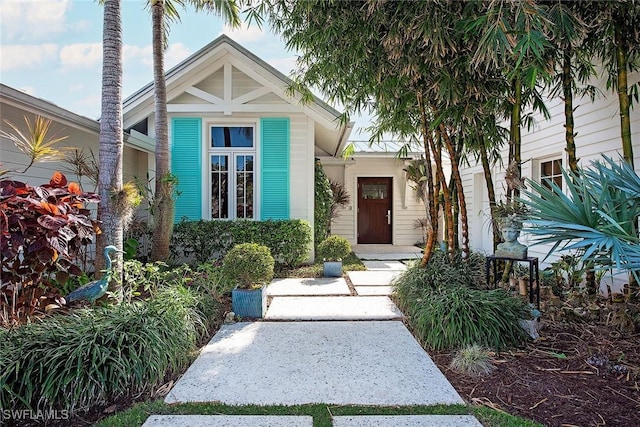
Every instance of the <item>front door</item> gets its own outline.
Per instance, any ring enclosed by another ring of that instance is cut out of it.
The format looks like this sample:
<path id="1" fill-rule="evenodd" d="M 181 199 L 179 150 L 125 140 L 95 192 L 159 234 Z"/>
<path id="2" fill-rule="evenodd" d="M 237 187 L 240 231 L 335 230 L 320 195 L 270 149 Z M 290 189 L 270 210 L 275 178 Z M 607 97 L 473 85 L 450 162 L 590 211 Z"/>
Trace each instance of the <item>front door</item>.
<path id="1" fill-rule="evenodd" d="M 358 244 L 392 244 L 392 178 L 368 178 L 358 178 Z"/>

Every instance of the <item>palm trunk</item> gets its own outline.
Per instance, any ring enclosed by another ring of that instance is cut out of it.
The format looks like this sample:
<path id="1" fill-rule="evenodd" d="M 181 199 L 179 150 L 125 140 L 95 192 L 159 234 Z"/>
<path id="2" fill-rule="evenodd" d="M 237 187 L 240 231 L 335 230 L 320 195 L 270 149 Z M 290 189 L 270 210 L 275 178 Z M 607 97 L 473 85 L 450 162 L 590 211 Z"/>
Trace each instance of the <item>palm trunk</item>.
<path id="1" fill-rule="evenodd" d="M 576 151 L 574 127 L 573 104 L 573 96 L 572 87 L 573 81 L 571 71 L 571 60 L 572 54 L 571 50 L 567 48 L 564 53 L 562 72 L 562 79 L 564 99 L 565 121 L 565 129 L 566 149 L 568 156 L 568 163 L 570 171 L 576 173 L 578 169 L 578 160 L 576 155 Z"/>
<path id="2" fill-rule="evenodd" d="M 496 205 L 496 198 L 492 175 L 487 150 L 485 143 L 484 136 L 482 136 L 480 143 L 480 157 L 489 199 L 490 213 L 493 226 L 492 225 L 493 245 L 494 253 L 497 248 L 497 246 L 501 241 L 500 233 L 495 224 L 497 224 L 496 219 L 494 216 L 494 209 Z"/>
<path id="3" fill-rule="evenodd" d="M 436 243 L 436 239 L 438 227 L 437 225 L 438 221 L 435 205 L 434 186 L 433 174 L 431 161 L 432 161 L 431 151 L 428 143 L 429 129 L 424 100 L 420 91 L 417 95 L 418 107 L 420 111 L 422 136 L 425 155 L 425 165 L 427 173 L 427 184 L 428 188 L 427 192 L 426 203 L 427 226 L 426 235 L 425 247 L 422 259 L 420 263 L 421 267 L 425 267 L 431 256 Z"/>
<path id="4" fill-rule="evenodd" d="M 152 36 L 155 114 L 155 137 L 156 141 L 155 154 L 156 171 L 153 215 L 154 229 L 152 241 L 151 261 L 166 261 L 169 256 L 169 249 L 174 217 L 173 182 L 170 178 L 167 106 L 166 95 L 166 85 L 164 73 L 164 28 L 165 20 L 164 11 L 165 5 L 163 0 L 156 0 L 151 4 L 152 14 Z"/>
<path id="5" fill-rule="evenodd" d="M 621 132 L 623 155 L 624 158 L 633 168 L 634 164 L 633 151 L 630 126 L 630 102 L 628 92 L 627 76 L 628 62 L 628 50 L 625 36 L 620 27 L 616 25 L 614 36 L 616 47 L 617 73 L 619 106 L 620 108 Z"/>
<path id="6" fill-rule="evenodd" d="M 102 112 L 100 122 L 99 171 L 98 191 L 101 198 L 98 208 L 98 217 L 101 222 L 102 233 L 98 237 L 96 247 L 96 272 L 105 267 L 105 260 L 101 257 L 106 245 L 114 245 L 121 249 L 123 245 L 123 229 L 120 214 L 116 210 L 111 196 L 114 190 L 119 191 L 122 187 L 123 122 L 122 113 L 122 43 L 121 10 L 120 0 L 104 0 L 103 38 L 102 100 Z M 122 263 L 116 261 L 117 275 L 121 275 L 122 269 Z M 121 254 L 117 253 L 118 261 L 122 259 Z"/>
<path id="7" fill-rule="evenodd" d="M 456 193 L 458 201 L 461 227 L 461 247 L 463 259 L 468 259 L 470 254 L 469 241 L 469 234 L 468 219 L 466 201 L 463 189 L 463 185 L 459 168 L 459 158 L 458 153 L 454 146 L 448 133 L 442 124 L 440 126 L 444 139 L 445 145 L 449 153 L 451 162 L 453 180 L 455 183 Z"/>

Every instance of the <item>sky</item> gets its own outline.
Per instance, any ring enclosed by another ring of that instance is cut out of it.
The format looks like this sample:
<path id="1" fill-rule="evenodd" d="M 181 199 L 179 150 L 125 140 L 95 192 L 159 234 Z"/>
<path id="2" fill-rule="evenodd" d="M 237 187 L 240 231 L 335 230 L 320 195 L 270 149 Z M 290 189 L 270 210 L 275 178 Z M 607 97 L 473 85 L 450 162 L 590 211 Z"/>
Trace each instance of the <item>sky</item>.
<path id="1" fill-rule="evenodd" d="M 75 113 L 96 119 L 100 116 L 102 46 L 102 7 L 95 0 L 0 0 L 0 82 L 56 104 Z M 216 15 L 195 12 L 190 8 L 180 11 L 181 22 L 172 24 L 165 59 L 165 69 L 169 69 L 224 33 L 286 75 L 295 67 L 296 53 L 287 51 L 284 42 L 267 28 L 260 29 L 255 25 L 234 30 L 224 26 L 223 20 Z M 124 40 L 123 93 L 124 98 L 152 81 L 151 16 L 145 8 L 145 0 L 123 0 L 122 6 L 123 36 Z M 354 117 L 358 129 L 367 125 L 367 118 Z M 358 130 L 354 129 L 350 139 L 364 139 Z"/>

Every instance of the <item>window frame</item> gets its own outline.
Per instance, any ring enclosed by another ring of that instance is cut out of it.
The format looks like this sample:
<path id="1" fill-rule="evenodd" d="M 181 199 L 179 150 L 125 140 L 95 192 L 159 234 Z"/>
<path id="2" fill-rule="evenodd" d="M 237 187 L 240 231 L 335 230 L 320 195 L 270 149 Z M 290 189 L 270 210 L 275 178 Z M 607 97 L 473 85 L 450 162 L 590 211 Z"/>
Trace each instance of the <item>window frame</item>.
<path id="1" fill-rule="evenodd" d="M 203 129 L 203 159 L 207 169 L 203 177 L 203 196 L 204 200 L 203 207 L 204 212 L 202 217 L 211 220 L 234 220 L 239 219 L 256 220 L 260 219 L 260 202 L 259 198 L 260 184 L 260 166 L 259 162 L 260 156 L 259 123 L 255 121 L 229 119 L 222 121 L 207 121 Z M 227 190 L 229 199 L 228 203 L 227 218 L 213 218 L 212 211 L 212 179 L 211 160 L 212 156 L 227 156 L 227 167 L 228 177 Z M 237 188 L 237 156 L 253 156 L 253 207 L 252 218 L 237 218 L 238 205 Z M 211 135 L 213 127 L 249 127 L 253 129 L 253 147 L 213 147 L 211 143 Z"/>
<path id="2" fill-rule="evenodd" d="M 543 181 L 549 179 L 555 182 L 555 178 L 560 178 L 561 182 L 560 188 L 563 193 L 566 191 L 566 181 L 561 169 L 556 173 L 553 172 L 555 162 L 559 161 L 561 168 L 565 168 L 566 161 L 565 156 L 559 153 L 557 154 L 543 157 L 543 158 L 536 159 L 536 167 L 535 169 L 536 173 L 535 180 L 539 183 L 547 188 L 551 189 L 551 186 L 547 186 Z M 551 175 L 543 175 L 543 165 L 547 163 L 551 163 L 552 172 Z"/>

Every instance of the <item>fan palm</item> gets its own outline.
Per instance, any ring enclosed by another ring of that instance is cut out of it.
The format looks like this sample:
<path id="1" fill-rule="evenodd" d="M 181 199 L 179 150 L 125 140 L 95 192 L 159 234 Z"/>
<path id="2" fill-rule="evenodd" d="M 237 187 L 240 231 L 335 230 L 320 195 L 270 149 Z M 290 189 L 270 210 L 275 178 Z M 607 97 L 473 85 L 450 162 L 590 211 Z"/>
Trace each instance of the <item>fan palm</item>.
<path id="1" fill-rule="evenodd" d="M 543 184 L 529 180 L 532 190 L 524 192 L 529 200 L 522 200 L 531 208 L 530 225 L 526 230 L 537 237 L 537 244 L 553 244 L 550 254 L 556 250 L 580 250 L 582 254 L 582 261 L 591 264 L 598 269 L 616 268 L 628 271 L 634 275 L 637 281 L 640 268 L 640 241 L 638 237 L 637 220 L 640 210 L 640 179 L 631 166 L 625 162 L 618 163 L 605 155 L 603 162 L 592 162 L 591 168 L 572 173 L 563 170 L 568 194 L 563 194 L 561 189 L 554 183 Z"/>

